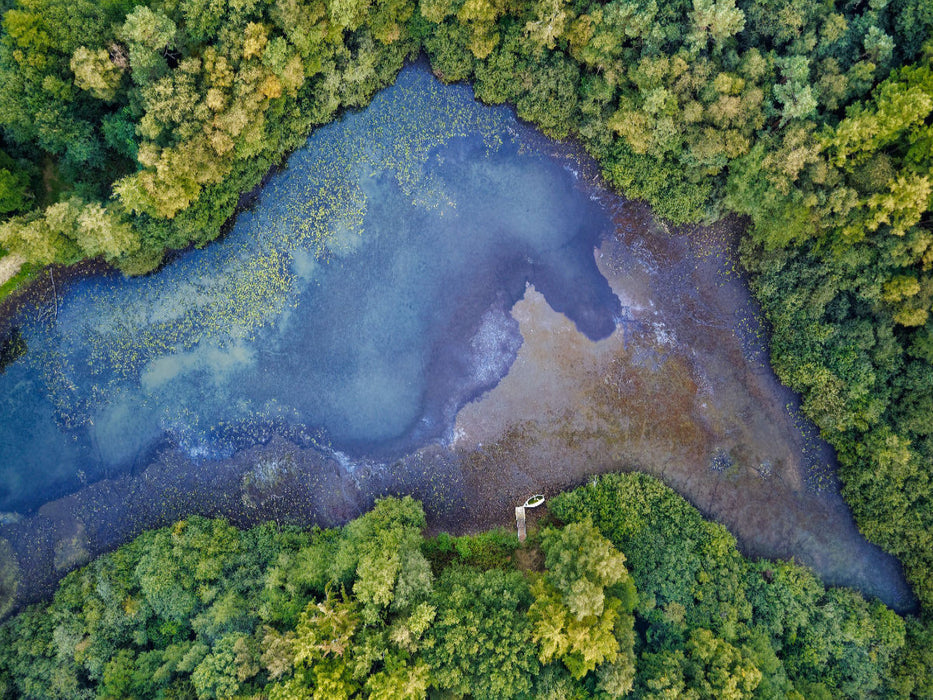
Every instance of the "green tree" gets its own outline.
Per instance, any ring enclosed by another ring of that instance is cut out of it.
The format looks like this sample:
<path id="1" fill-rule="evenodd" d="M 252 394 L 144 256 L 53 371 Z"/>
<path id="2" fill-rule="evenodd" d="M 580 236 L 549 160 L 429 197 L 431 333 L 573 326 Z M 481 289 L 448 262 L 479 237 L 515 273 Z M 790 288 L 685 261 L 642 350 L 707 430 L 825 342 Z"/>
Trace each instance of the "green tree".
<path id="1" fill-rule="evenodd" d="M 737 8 L 734 0 L 725 0 L 718 2 L 711 0 L 693 0 L 693 9 L 691 13 L 692 30 L 688 40 L 693 44 L 694 50 L 698 52 L 707 48 L 710 41 L 715 51 L 721 50 L 727 40 L 742 31 L 745 25 L 745 16 L 741 9 Z"/>
<path id="2" fill-rule="evenodd" d="M 447 569 L 436 585 L 432 604 L 437 608 L 437 619 L 429 631 L 424 654 L 438 686 L 459 694 L 469 694 L 479 700 L 517 697 L 529 692 L 532 679 L 539 668 L 531 638 L 531 627 L 527 613 L 531 598 L 527 583 L 520 574 L 493 570 L 483 572 L 465 568 Z"/>
<path id="3" fill-rule="evenodd" d="M 73 54 L 70 63 L 70 67 L 75 76 L 75 84 L 80 88 L 89 92 L 95 97 L 105 101 L 110 101 L 115 98 L 123 75 L 123 69 L 112 61 L 108 50 L 104 49 L 92 50 L 81 45 Z"/>
<path id="4" fill-rule="evenodd" d="M 432 576 L 430 567 L 420 550 L 421 538 L 420 530 L 424 527 L 425 517 L 420 503 L 407 496 L 402 499 L 383 499 L 377 502 L 373 510 L 348 525 L 343 539 L 335 554 L 334 565 L 334 580 L 345 580 L 350 575 L 354 575 L 353 594 L 363 606 L 363 619 L 370 623 L 375 622 L 383 611 L 391 606 L 393 610 L 408 610 L 429 595 L 432 587 Z"/>
<path id="5" fill-rule="evenodd" d="M 117 35 L 127 44 L 130 65 L 134 82 L 143 85 L 157 78 L 168 69 L 165 54 L 166 50 L 174 47 L 177 30 L 175 22 L 158 10 L 153 10 L 144 5 L 138 5 L 127 16 Z"/>
<path id="6" fill-rule="evenodd" d="M 29 173 L 4 151 L 0 149 L 0 215 L 14 213 L 26 209 L 31 198 Z"/>
<path id="7" fill-rule="evenodd" d="M 568 610 L 579 620 L 587 617 L 602 615 L 607 589 L 613 586 L 631 584 L 625 565 L 625 557 L 613 547 L 610 541 L 603 537 L 591 522 L 584 521 L 570 524 L 560 529 L 549 529 L 543 534 L 541 546 L 545 554 L 546 580 L 560 595 Z"/>
<path id="8" fill-rule="evenodd" d="M 761 672 L 737 649 L 725 641 L 714 636 L 709 630 L 698 628 L 692 632 L 686 646 L 685 675 L 690 689 L 696 693 L 699 698 L 708 699 L 738 700 L 751 697 L 761 680 Z"/>
<path id="9" fill-rule="evenodd" d="M 191 680 L 199 698 L 227 698 L 236 695 L 240 689 L 242 679 L 238 671 L 237 656 L 237 643 L 242 641 L 242 635 L 227 634 L 220 638 L 211 650 L 195 668 L 191 674 Z"/>
<path id="10" fill-rule="evenodd" d="M 619 642 L 615 633 L 616 626 L 631 628 L 631 617 L 624 619 L 621 602 L 611 596 L 600 608 L 600 612 L 579 618 L 572 614 L 561 594 L 542 580 L 535 583 L 532 589 L 535 599 L 529 611 L 529 617 L 533 626 L 532 639 L 539 648 L 538 654 L 542 665 L 558 660 L 563 662 L 575 679 L 580 679 L 602 663 L 615 664 L 622 655 Z"/>

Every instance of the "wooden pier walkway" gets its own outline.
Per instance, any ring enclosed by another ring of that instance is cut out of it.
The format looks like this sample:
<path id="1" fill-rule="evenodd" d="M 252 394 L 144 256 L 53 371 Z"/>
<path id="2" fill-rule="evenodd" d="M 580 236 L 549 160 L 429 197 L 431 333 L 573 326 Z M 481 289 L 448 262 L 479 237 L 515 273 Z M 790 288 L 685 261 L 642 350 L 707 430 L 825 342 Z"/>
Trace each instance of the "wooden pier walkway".
<path id="1" fill-rule="evenodd" d="M 526 527 L 526 517 L 525 510 L 528 508 L 534 508 L 544 503 L 545 497 L 541 494 L 537 494 L 527 499 L 523 505 L 515 507 L 515 515 L 519 542 L 524 542 L 527 536 Z"/>

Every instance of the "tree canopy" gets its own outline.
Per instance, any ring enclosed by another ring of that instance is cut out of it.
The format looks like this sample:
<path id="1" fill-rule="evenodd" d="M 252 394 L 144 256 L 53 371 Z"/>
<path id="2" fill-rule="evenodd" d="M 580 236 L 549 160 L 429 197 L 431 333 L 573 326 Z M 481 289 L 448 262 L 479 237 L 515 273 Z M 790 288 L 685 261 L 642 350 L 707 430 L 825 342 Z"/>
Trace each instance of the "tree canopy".
<path id="1" fill-rule="evenodd" d="M 808 570 L 788 562 L 750 561 L 739 555 L 730 536 L 657 481 L 646 476 L 618 474 L 554 499 L 549 521 L 522 545 L 514 534 L 495 531 L 470 536 L 423 538 L 424 514 L 416 500 L 388 498 L 343 528 L 303 530 L 269 523 L 242 532 L 222 520 L 193 517 L 145 534 L 66 577 L 51 601 L 31 607 L 0 626 L 0 697 L 43 698 L 424 698 L 441 691 L 453 697 L 691 698 L 920 697 L 929 692 L 929 629 L 847 589 L 826 589 Z"/>
<path id="2" fill-rule="evenodd" d="M 645 199 L 672 224 L 711 221 L 734 212 L 749 220 L 741 258 L 772 329 L 772 362 L 781 380 L 802 394 L 804 410 L 838 452 L 844 493 L 864 534 L 899 557 L 925 609 L 933 605 L 933 221 L 933 148 L 933 8 L 928 0 L 816 3 L 799 0 L 532 0 L 245 0 L 227 3 L 198 0 L 7 0 L 0 31 L 0 247 L 38 265 L 99 256 L 132 275 L 153 271 L 169 250 L 210 242 L 269 168 L 342 109 L 361 107 L 422 49 L 441 79 L 471 81 L 480 100 L 509 104 L 552 137 L 576 137 L 599 162 L 608 182 L 629 196 Z M 385 592 L 392 581 L 372 581 L 361 605 L 366 619 L 393 605 Z M 403 558 L 388 568 L 398 572 L 416 560 Z M 660 669 L 677 661 L 659 657 Z"/>

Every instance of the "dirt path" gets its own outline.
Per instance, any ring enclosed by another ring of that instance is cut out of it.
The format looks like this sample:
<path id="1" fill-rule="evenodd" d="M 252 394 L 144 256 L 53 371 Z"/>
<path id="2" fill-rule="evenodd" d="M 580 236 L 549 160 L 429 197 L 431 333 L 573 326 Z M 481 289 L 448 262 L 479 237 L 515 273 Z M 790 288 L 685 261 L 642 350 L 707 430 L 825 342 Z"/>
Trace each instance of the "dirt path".
<path id="1" fill-rule="evenodd" d="M 25 262 L 25 259 L 14 253 L 6 255 L 0 259 L 0 285 L 4 284 L 15 276 L 19 271 L 21 267 Z"/>

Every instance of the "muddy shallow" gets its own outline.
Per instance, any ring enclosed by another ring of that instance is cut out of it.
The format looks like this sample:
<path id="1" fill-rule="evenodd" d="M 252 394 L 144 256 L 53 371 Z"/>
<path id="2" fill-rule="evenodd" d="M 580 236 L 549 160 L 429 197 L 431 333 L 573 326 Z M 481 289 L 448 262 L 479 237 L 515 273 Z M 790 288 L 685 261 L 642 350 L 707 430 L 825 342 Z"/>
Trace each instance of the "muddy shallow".
<path id="1" fill-rule="evenodd" d="M 287 265 L 265 248 L 262 254 L 294 277 L 272 279 L 283 296 L 280 320 L 261 326 L 256 349 L 211 338 L 180 347 L 120 371 L 144 388 L 167 386 L 169 401 L 144 404 L 156 416 L 150 425 L 184 424 L 185 414 L 158 414 L 184 394 L 195 411 L 205 391 L 251 383 L 273 392 L 256 402 L 278 420 L 213 452 L 215 428 L 227 416 L 207 414 L 199 433 L 172 431 L 141 447 L 114 427 L 112 440 L 95 442 L 97 453 L 122 466 L 70 477 L 69 494 L 4 518 L 0 535 L 10 541 L 22 573 L 20 602 L 45 594 L 63 573 L 142 531 L 194 512 L 226 516 L 243 525 L 269 518 L 296 523 L 338 524 L 358 515 L 379 495 L 410 493 L 424 500 L 431 528 L 460 532 L 496 525 L 511 526 L 513 507 L 534 492 L 554 493 L 606 470 L 640 469 L 658 476 L 735 534 L 746 554 L 793 558 L 812 567 L 827 583 L 851 585 L 900 609 L 913 603 L 897 562 L 861 538 L 834 486 L 832 453 L 798 414 L 796 397 L 777 382 L 767 364 L 763 334 L 747 290 L 733 266 L 734 225 L 698 230 L 688 238 L 661 229 L 645 208 L 607 194 L 593 178 L 592 165 L 572 150 L 522 132 L 522 146 L 554 159 L 538 178 L 537 203 L 512 223 L 519 229 L 533 213 L 540 219 L 528 235 L 556 217 L 540 215 L 549 200 L 541 183 L 563 172 L 611 224 L 596 251 L 588 237 L 563 237 L 559 226 L 541 248 L 524 248 L 499 270 L 493 257 L 476 266 L 491 271 L 457 287 L 436 276 L 449 318 L 425 327 L 448 343 L 396 354 L 377 376 L 380 383 L 398 387 L 373 416 L 345 401 L 347 392 L 325 386 L 324 396 L 363 428 L 345 443 L 305 437 L 301 421 L 323 404 L 286 396 L 291 377 L 307 377 L 318 370 L 300 355 L 309 334 L 294 336 L 294 308 L 318 292 L 321 262 L 293 250 Z M 470 169 L 483 150 L 445 135 L 436 168 L 423 179 L 390 181 L 367 172 L 358 178 L 370 218 L 396 188 L 426 183 L 444 194 L 452 192 L 444 173 Z M 391 263 L 412 287 L 451 249 L 431 249 L 427 258 L 393 256 L 390 248 L 351 243 L 338 253 L 349 259 L 359 249 Z M 108 409 L 86 408 L 96 437 L 128 416 L 143 416 L 120 384 Z M 501 166 L 476 166 L 473 188 L 491 187 L 491 198 L 522 176 L 509 160 Z M 399 302 L 394 286 L 380 287 L 362 276 L 365 318 L 377 318 Z M 379 360 L 385 341 L 370 338 L 349 354 Z M 309 336 L 325 332 L 344 312 L 333 308 Z M 379 221 L 400 221 L 401 205 L 383 204 Z M 213 285 L 224 294 L 227 284 L 198 278 L 190 289 L 200 294 Z M 368 396 L 373 381 L 338 375 Z M 211 329 L 201 315 L 184 327 L 192 333 Z M 361 439 L 371 424 L 390 437 L 372 441 Z M 249 375 L 255 365 L 273 372 L 266 381 Z M 424 87 L 424 73 L 412 82 L 410 68 L 400 83 Z M 421 315 L 404 315 L 419 336 Z M 268 269 L 244 266 L 244 280 Z M 159 308 L 146 306 L 137 316 L 159 316 Z M 423 379 L 436 365 L 445 368 L 431 382 Z M 486 214 L 480 209 L 463 215 L 472 221 Z M 403 414 L 392 409 L 412 396 Z M 211 398 L 226 411 L 223 394 Z M 396 382 L 400 366 L 408 382 Z M 193 295 L 176 294 L 181 305 Z"/>
<path id="2" fill-rule="evenodd" d="M 800 419 L 794 394 L 779 384 L 767 366 L 747 290 L 732 269 L 726 240 L 688 241 L 656 230 L 642 207 L 623 205 L 630 218 L 596 253 L 597 261 L 629 312 L 615 333 L 603 341 L 591 342 L 531 286 L 512 310 L 524 341 L 507 376 L 492 390 L 458 412 L 453 441 L 432 444 L 392 462 L 357 460 L 297 445 L 279 437 L 218 462 L 194 463 L 181 449 L 168 449 L 139 473 L 102 481 L 40 508 L 36 514 L 1 527 L 17 553 L 25 577 L 20 599 L 28 601 L 47 592 L 63 572 L 147 529 L 193 512 L 226 516 L 242 526 L 270 518 L 289 523 L 336 525 L 361 514 L 379 495 L 411 493 L 424 501 L 431 529 L 464 532 L 496 525 L 511 527 L 512 507 L 534 492 L 553 493 L 585 481 L 590 475 L 620 469 L 640 469 L 658 476 L 735 534 L 746 555 L 792 558 L 813 568 L 826 583 L 853 586 L 898 608 L 911 608 L 912 598 L 896 561 L 860 537 L 828 471 L 832 453 Z"/>
<path id="3" fill-rule="evenodd" d="M 467 481 L 483 503 L 497 502 L 503 511 L 525 493 L 583 481 L 588 475 L 620 468 L 641 470 L 659 477 L 736 536 L 744 553 L 754 556 L 792 558 L 813 568 L 826 583 L 851 586 L 903 609 L 913 602 L 896 560 L 862 539 L 833 479 L 833 453 L 799 413 L 797 397 L 779 383 L 767 365 L 762 332 L 746 288 L 732 266 L 726 229 L 705 230 L 701 241 L 644 232 L 651 224 L 646 218 L 636 226 L 620 225 L 617 235 L 596 253 L 601 267 L 626 308 L 628 320 L 610 338 L 594 343 L 582 338 L 564 318 L 554 313 L 532 288 L 513 309 L 525 341 L 507 377 L 481 401 L 464 408 L 458 416 L 455 449 L 468 459 Z"/>

